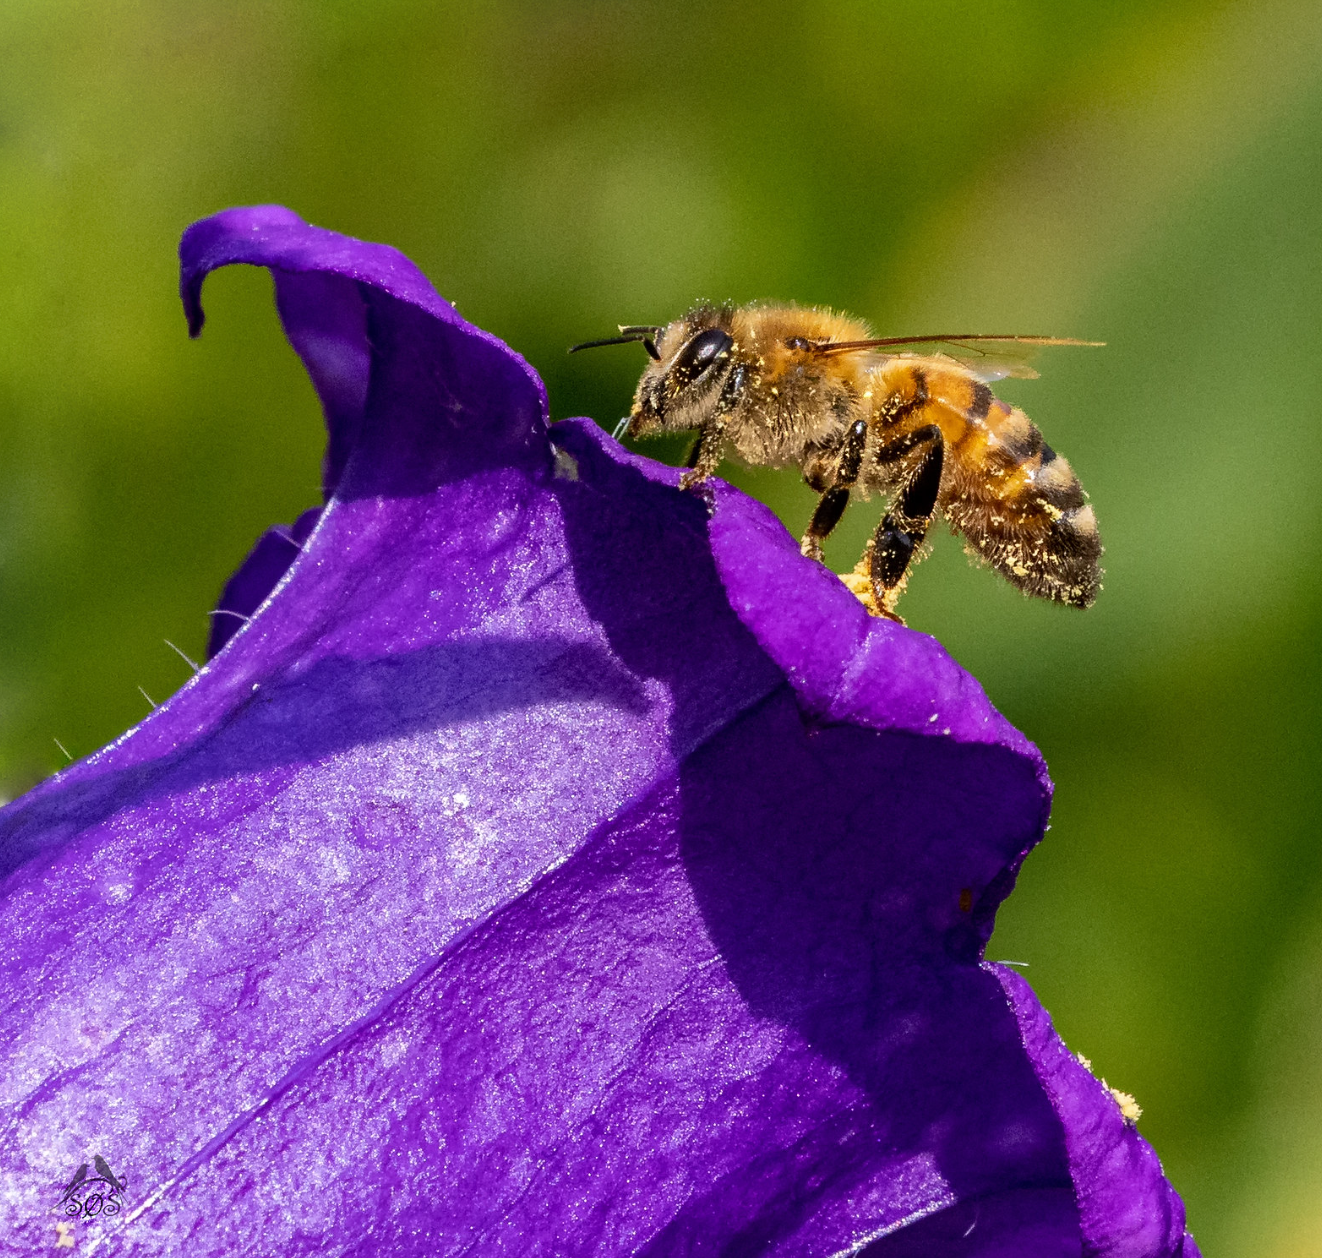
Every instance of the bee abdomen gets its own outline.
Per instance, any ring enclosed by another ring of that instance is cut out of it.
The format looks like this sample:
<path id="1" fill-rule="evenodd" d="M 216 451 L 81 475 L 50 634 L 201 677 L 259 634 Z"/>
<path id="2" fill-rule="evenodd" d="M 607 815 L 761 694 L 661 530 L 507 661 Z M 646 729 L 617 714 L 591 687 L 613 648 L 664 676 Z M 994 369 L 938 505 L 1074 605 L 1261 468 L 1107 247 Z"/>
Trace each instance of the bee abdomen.
<path id="1" fill-rule="evenodd" d="M 1027 561 L 1006 574 L 1012 582 L 1027 593 L 1081 607 L 1090 607 L 1099 592 L 1102 572 L 1099 565 L 1102 549 L 1096 517 L 1077 477 L 1066 459 L 1042 442 L 1026 495 L 1030 530 L 1033 516 L 1046 519 L 1045 537 L 1030 552 Z"/>
<path id="2" fill-rule="evenodd" d="M 1072 511 L 1083 506 L 1086 500 L 1081 484 L 1067 460 L 1059 455 L 1049 446 L 1042 444 L 1040 467 L 1033 476 L 1032 485 L 1033 492 L 1048 506 L 1062 512 Z"/>
<path id="3" fill-rule="evenodd" d="M 1052 449 L 1027 414 L 995 397 L 988 385 L 968 372 L 937 359 L 889 359 L 879 375 L 885 391 L 875 413 L 889 440 L 929 423 L 938 423 L 945 439 L 945 466 L 939 503 L 954 531 L 963 535 L 971 552 L 1027 594 L 1081 607 L 1090 606 L 1100 589 L 1102 549 L 1095 515 L 1069 462 Z"/>
<path id="4" fill-rule="evenodd" d="M 1032 458 L 1042 450 L 1043 439 L 1040 431 L 1023 411 L 995 399 L 985 419 L 992 434 L 994 446 L 999 450 L 1006 461 L 1018 465 Z"/>
<path id="5" fill-rule="evenodd" d="M 993 475 L 980 485 L 982 493 L 970 486 L 961 500 L 947 508 L 952 522 L 979 554 L 1016 587 L 1030 595 L 1082 607 L 1091 605 L 1100 589 L 1102 548 L 1095 514 L 1070 463 L 1045 442 L 1040 431 L 1023 412 L 996 400 L 989 408 L 986 423 L 990 431 L 985 456 Z"/>
<path id="6" fill-rule="evenodd" d="M 1093 603 L 1101 587 L 1102 572 L 1099 565 L 1102 549 L 1096 517 L 1090 504 L 1083 503 L 1066 511 L 1050 525 L 1048 544 L 1045 548 L 1047 596 L 1072 605 L 1086 608 Z"/>

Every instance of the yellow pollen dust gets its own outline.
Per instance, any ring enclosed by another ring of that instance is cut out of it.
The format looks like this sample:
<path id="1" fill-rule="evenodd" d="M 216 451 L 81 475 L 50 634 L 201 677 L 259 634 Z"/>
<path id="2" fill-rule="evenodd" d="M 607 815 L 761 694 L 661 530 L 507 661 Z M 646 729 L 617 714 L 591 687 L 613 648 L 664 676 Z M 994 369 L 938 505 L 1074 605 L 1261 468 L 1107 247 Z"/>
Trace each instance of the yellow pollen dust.
<path id="1" fill-rule="evenodd" d="M 1133 1095 L 1111 1086 L 1102 1078 L 1101 1083 L 1106 1088 L 1115 1101 L 1126 1123 L 1130 1126 L 1135 1126 L 1144 1111 Z M 1093 1073 L 1091 1061 L 1080 1052 L 1075 1054 L 1076 1059 L 1084 1068 Z"/>
<path id="2" fill-rule="evenodd" d="M 1131 1126 L 1136 1125 L 1143 1112 L 1141 1107 L 1133 1095 L 1122 1091 L 1116 1088 L 1106 1085 L 1109 1091 L 1117 1103 L 1126 1122 Z"/>
<path id="3" fill-rule="evenodd" d="M 907 575 L 895 589 L 887 591 L 884 605 L 879 605 L 875 596 L 870 574 L 872 546 L 868 546 L 856 567 L 848 574 L 839 574 L 839 578 L 863 605 L 870 615 L 877 617 L 887 617 L 903 625 L 903 620 L 895 613 L 894 608 L 907 582 Z"/>
<path id="4" fill-rule="evenodd" d="M 840 579 L 845 585 L 863 604 L 870 614 L 874 616 L 879 615 L 874 596 L 870 576 L 863 570 L 864 566 L 861 562 L 854 570 L 849 573 L 840 575 Z"/>

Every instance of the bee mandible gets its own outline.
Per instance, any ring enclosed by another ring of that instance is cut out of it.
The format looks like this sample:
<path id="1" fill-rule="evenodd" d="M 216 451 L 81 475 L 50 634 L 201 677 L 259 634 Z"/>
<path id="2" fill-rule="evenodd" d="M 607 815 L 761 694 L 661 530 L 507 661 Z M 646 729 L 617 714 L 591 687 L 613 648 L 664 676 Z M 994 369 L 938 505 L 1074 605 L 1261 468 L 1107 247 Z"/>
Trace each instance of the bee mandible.
<path id="1" fill-rule="evenodd" d="M 697 430 L 680 488 L 692 489 L 714 474 L 728 446 L 748 464 L 797 467 L 820 499 L 800 543 L 803 555 L 823 562 L 822 544 L 839 522 L 852 495 L 884 494 L 889 504 L 856 570 L 844 579 L 873 614 L 900 620 L 894 608 L 934 517 L 940 513 L 973 554 L 1026 594 L 1086 608 L 1100 590 L 1102 549 L 1095 515 L 1073 470 L 1022 411 L 995 398 L 988 383 L 1009 375 L 1036 376 L 1023 359 L 1037 345 L 1098 345 L 1050 337 L 975 335 L 875 338 L 863 323 L 828 310 L 778 305 L 701 305 L 667 325 L 622 325 L 619 336 L 575 346 L 573 350 L 640 341 L 651 360 L 641 376 L 629 417 L 616 432 L 632 437 Z M 932 346 L 936 353 L 913 353 L 916 346 Z"/>

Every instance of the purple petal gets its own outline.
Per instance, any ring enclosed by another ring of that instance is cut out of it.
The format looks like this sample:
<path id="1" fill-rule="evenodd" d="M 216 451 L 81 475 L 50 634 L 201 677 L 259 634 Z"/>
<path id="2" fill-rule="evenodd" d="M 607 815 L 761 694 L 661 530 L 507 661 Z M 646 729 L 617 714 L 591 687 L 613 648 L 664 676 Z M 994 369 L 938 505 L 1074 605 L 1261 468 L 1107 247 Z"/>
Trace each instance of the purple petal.
<path id="1" fill-rule="evenodd" d="M 1044 825 L 1050 788 L 1039 756 L 932 639 L 868 619 L 836 579 L 804 559 L 766 509 L 721 486 L 713 519 L 667 468 L 625 454 L 586 420 L 548 427 L 541 386 L 520 358 L 459 318 L 403 257 L 265 207 L 222 214 L 192 227 L 182 243 L 184 300 L 195 331 L 206 271 L 234 261 L 272 267 L 285 329 L 311 371 L 328 416 L 327 503 L 297 552 L 260 544 L 222 601 L 248 618 L 200 675 L 123 739 L 0 812 L 4 860 L 7 1222 L 17 1245 L 49 1244 L 58 1193 L 94 1149 L 129 1183 L 125 1212 L 87 1224 L 119 1232 L 117 1253 L 653 1254 L 1006 1253 L 1180 1253 L 1183 1218 L 1146 1145 L 1108 1122 L 1100 1095 L 1062 1067 L 1032 994 L 980 960 L 995 910 Z"/>
<path id="2" fill-rule="evenodd" d="M 1187 1258 L 1197 1258 L 1197 1249 L 1186 1235 L 1183 1203 L 1165 1179 L 1155 1152 L 1125 1120 L 1112 1094 L 1066 1047 L 1056 1034 L 1049 1017 L 1022 978 L 1005 966 L 989 966 L 1001 981 L 1017 1017 L 1025 1047 L 1052 1104 L 1062 1119 L 1083 1231 L 1093 1252 L 1112 1254 L 1182 1254 Z"/>

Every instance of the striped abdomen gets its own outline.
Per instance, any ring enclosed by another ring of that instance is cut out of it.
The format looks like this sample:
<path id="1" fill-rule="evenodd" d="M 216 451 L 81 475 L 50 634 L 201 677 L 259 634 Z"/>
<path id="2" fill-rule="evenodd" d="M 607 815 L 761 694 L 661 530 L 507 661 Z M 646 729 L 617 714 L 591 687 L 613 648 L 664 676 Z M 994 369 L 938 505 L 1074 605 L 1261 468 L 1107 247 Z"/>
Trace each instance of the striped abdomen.
<path id="1" fill-rule="evenodd" d="M 1023 592 L 1082 607 L 1090 606 L 1100 589 L 1102 549 L 1095 515 L 1069 463 L 1044 442 L 1041 433 L 1023 412 L 996 399 L 986 384 L 958 364 L 948 359 L 895 357 L 878 368 L 885 396 L 875 412 L 882 425 L 881 440 L 931 424 L 941 427 L 946 449 L 938 502 L 953 531 L 963 535 L 973 553 L 983 559 Z"/>

